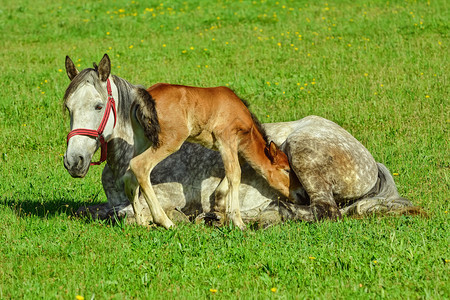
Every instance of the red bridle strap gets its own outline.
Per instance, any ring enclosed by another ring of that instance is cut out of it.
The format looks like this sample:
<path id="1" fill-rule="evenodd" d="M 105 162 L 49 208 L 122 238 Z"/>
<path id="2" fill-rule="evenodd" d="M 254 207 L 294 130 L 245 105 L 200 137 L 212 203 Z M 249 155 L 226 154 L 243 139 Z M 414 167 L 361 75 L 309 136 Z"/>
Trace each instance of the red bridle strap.
<path id="1" fill-rule="evenodd" d="M 76 135 L 81 135 L 93 137 L 99 140 L 101 145 L 101 154 L 100 161 L 96 162 L 91 162 L 90 165 L 99 165 L 106 160 L 107 156 L 107 143 L 103 135 L 103 132 L 107 123 L 108 122 L 111 110 L 112 109 L 114 116 L 114 129 L 116 125 L 117 116 L 116 112 L 115 101 L 113 97 L 109 77 L 107 80 L 107 87 L 108 99 L 103 117 L 99 126 L 97 130 L 78 128 L 80 129 L 75 129 L 70 132 L 67 137 L 67 145 L 69 142 L 70 138 Z"/>

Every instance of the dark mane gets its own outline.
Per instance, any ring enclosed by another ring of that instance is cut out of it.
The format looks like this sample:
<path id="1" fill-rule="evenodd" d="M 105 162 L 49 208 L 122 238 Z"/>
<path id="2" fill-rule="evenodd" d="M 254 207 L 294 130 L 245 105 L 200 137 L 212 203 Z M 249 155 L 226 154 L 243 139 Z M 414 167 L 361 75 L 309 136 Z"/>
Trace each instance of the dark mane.
<path id="1" fill-rule="evenodd" d="M 269 143 L 269 139 L 265 130 L 262 126 L 260 122 L 257 118 L 251 111 L 249 108 L 249 106 L 250 106 L 248 102 L 242 99 L 239 99 L 242 101 L 249 111 L 251 115 L 253 122 L 258 130 L 261 134 L 267 146 Z"/>
<path id="2" fill-rule="evenodd" d="M 137 106 L 136 113 L 136 117 L 144 130 L 145 135 L 150 141 L 155 149 L 159 147 L 160 143 L 159 139 L 160 127 L 156 110 L 156 106 L 155 101 L 150 94 L 143 88 L 138 88 L 136 91 L 137 101 L 136 99 Z"/>

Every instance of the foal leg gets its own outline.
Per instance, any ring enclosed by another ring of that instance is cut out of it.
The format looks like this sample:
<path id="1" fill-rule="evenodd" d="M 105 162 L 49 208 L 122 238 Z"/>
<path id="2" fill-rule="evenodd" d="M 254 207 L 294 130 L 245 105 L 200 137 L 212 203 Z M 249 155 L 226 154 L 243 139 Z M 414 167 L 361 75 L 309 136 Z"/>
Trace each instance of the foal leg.
<path id="1" fill-rule="evenodd" d="M 185 139 L 176 139 L 171 143 L 166 143 L 155 149 L 156 148 L 151 147 L 139 155 L 133 158 L 130 163 L 130 168 L 136 177 L 137 180 L 149 207 L 153 218 L 153 222 L 166 228 L 167 229 L 174 226 L 173 222 L 168 218 L 157 198 L 150 181 L 150 174 L 153 168 L 161 161 L 171 154 L 177 151 L 181 146 L 184 140 Z"/>
<path id="2" fill-rule="evenodd" d="M 221 181 L 217 187 L 215 191 L 215 199 L 214 206 L 213 210 L 217 212 L 223 212 L 226 210 L 225 205 L 226 201 L 226 197 L 229 191 L 229 184 L 226 176 Z"/>
<path id="3" fill-rule="evenodd" d="M 144 211 L 144 207 L 139 200 L 139 184 L 136 178 L 131 170 L 128 170 L 123 177 L 124 182 L 124 186 L 125 192 L 133 208 L 136 222 L 139 225 L 148 225 L 149 221 L 145 216 Z"/>
<path id="4" fill-rule="evenodd" d="M 228 190 L 226 194 L 225 201 L 225 208 L 226 218 L 231 221 L 242 230 L 247 229 L 242 219 L 240 211 L 239 193 L 239 189 L 241 177 L 241 171 L 238 154 L 237 147 L 237 143 L 235 147 L 226 147 L 223 143 L 219 149 L 221 154 L 225 169 L 225 177 L 219 185 L 219 194 L 225 192 L 225 183 L 228 182 Z"/>

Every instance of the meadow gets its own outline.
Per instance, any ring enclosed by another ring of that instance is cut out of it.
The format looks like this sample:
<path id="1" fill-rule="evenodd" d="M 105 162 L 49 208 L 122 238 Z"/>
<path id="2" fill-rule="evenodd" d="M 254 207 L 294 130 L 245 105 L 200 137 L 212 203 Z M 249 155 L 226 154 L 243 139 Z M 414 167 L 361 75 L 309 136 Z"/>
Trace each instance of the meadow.
<path id="1" fill-rule="evenodd" d="M 449 152 L 449 4 L 446 0 L 412 1 L 246 1 L 133 1 L 125 0 L 73 1 L 18 0 L 0 2 L 1 43 L 0 60 L 0 299 L 127 299 L 208 298 L 277 299 L 331 298 L 450 299 Z M 105 52 L 112 58 L 112 72 L 135 84 L 147 86 L 160 82 L 202 86 L 226 85 L 251 104 L 251 109 L 262 122 L 292 121 L 312 114 L 328 118 L 345 128 L 366 146 L 376 159 L 391 170 L 401 195 L 423 208 L 427 216 L 389 216 L 316 223 L 289 222 L 262 230 L 239 231 L 229 227 L 215 228 L 187 223 L 169 231 L 159 228 L 147 228 L 75 218 L 74 213 L 78 207 L 107 201 L 101 186 L 101 167 L 93 167 L 84 179 L 72 179 L 64 168 L 62 159 L 70 120 L 62 106 L 62 98 L 69 83 L 64 66 L 65 55 L 69 55 L 81 70 L 100 60 Z"/>

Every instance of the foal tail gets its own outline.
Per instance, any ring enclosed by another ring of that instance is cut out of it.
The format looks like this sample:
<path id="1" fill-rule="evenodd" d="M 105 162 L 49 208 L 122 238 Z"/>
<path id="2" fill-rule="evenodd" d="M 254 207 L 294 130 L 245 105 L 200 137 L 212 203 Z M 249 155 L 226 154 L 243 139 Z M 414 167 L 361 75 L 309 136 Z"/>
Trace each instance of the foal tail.
<path id="1" fill-rule="evenodd" d="M 160 125 L 158 119 L 156 108 L 155 101 L 149 93 L 143 88 L 138 88 L 136 94 L 137 92 L 136 103 L 137 106 L 136 111 L 136 117 L 143 129 L 146 137 L 150 140 L 153 148 L 158 148 L 160 144 L 159 137 L 160 131 Z"/>
<path id="2" fill-rule="evenodd" d="M 377 163 L 378 171 L 378 180 L 376 185 L 373 189 L 371 195 L 363 198 L 357 201 L 351 205 L 342 209 L 341 208 L 341 213 L 349 216 L 360 217 L 367 215 L 374 214 L 380 215 L 384 214 L 407 215 L 420 215 L 424 216 L 428 215 L 421 208 L 413 205 L 411 201 L 406 198 L 400 196 L 399 194 L 393 178 L 387 167 L 380 163 Z"/>

